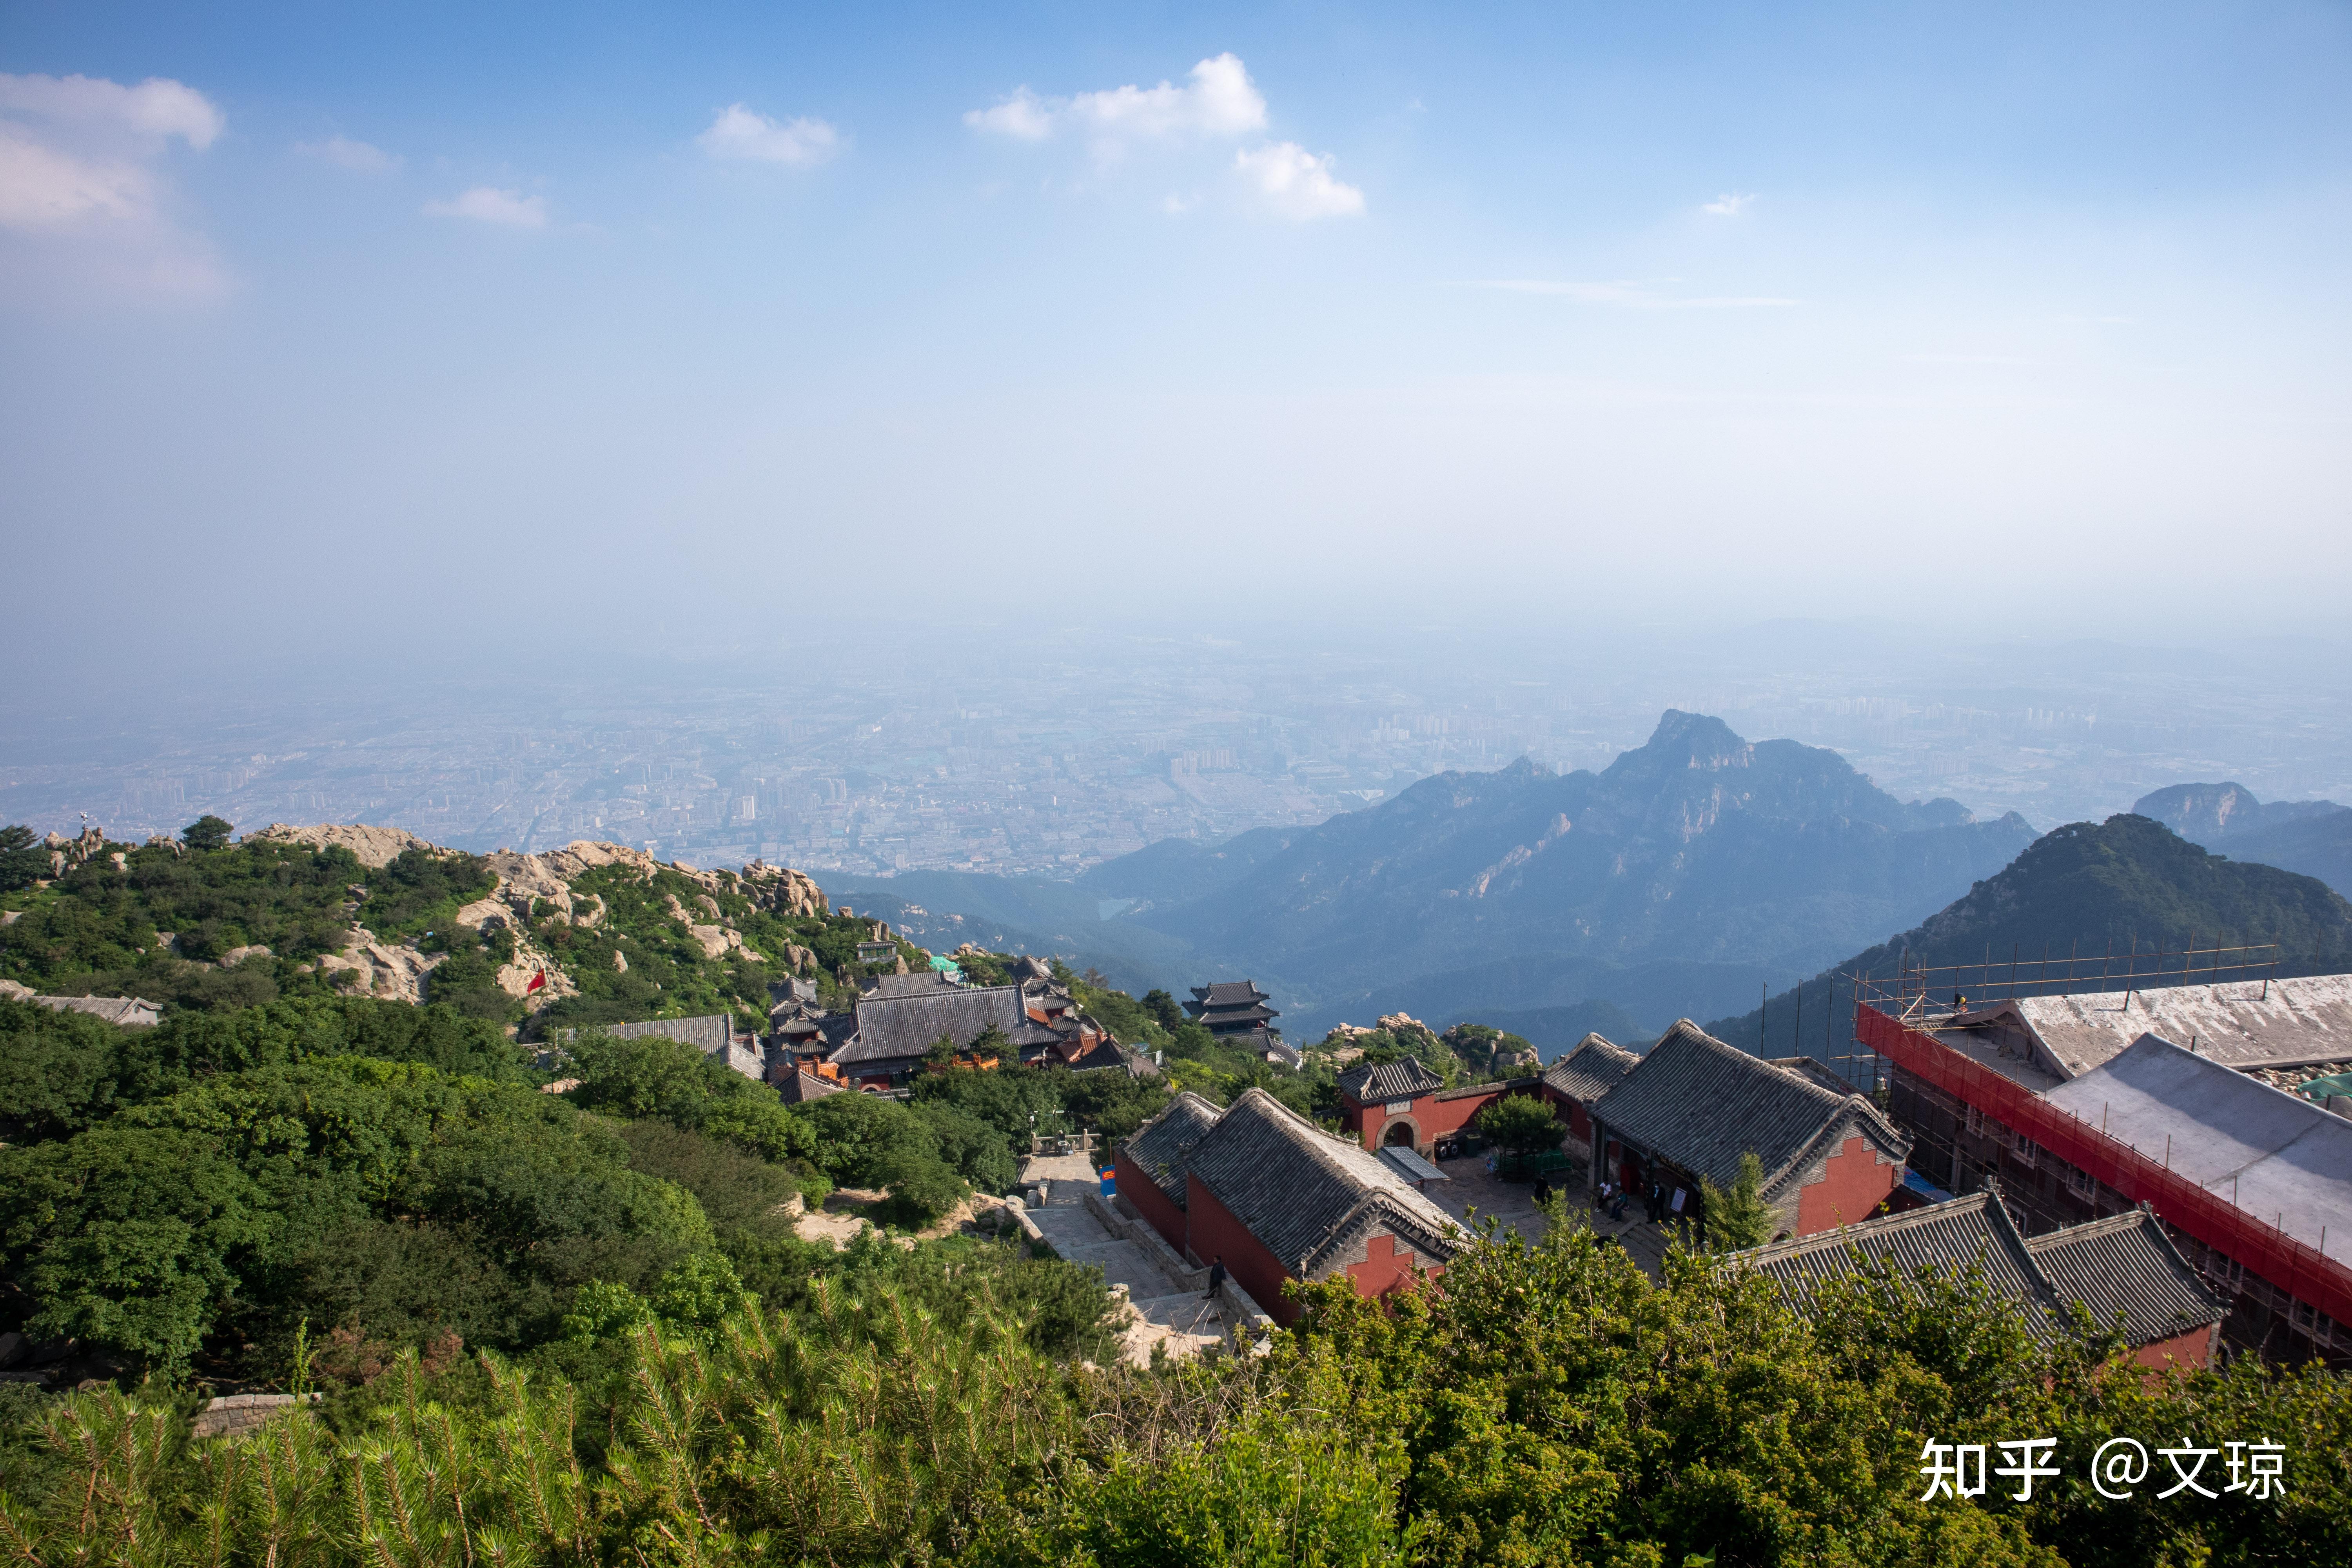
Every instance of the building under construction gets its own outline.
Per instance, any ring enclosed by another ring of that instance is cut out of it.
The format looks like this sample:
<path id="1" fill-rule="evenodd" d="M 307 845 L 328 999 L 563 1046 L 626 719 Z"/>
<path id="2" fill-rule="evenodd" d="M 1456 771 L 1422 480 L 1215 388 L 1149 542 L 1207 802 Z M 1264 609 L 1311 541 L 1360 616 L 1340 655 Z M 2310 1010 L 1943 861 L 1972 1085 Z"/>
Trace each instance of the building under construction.
<path id="1" fill-rule="evenodd" d="M 2223 1338 L 2273 1359 L 2352 1364 L 2352 1099 L 2339 1092 L 2352 1066 L 2352 974 L 2274 978 L 2263 950 L 2220 949 L 2173 955 L 2164 973 L 2061 974 L 2038 963 L 1907 970 L 1891 981 L 1855 980 L 1853 1078 L 1882 1091 L 1890 1115 L 1912 1138 L 1911 1170 L 1948 1194 L 1975 1193 L 1993 1182 L 2031 1234 L 2150 1206 L 2209 1285 L 2231 1303 Z"/>

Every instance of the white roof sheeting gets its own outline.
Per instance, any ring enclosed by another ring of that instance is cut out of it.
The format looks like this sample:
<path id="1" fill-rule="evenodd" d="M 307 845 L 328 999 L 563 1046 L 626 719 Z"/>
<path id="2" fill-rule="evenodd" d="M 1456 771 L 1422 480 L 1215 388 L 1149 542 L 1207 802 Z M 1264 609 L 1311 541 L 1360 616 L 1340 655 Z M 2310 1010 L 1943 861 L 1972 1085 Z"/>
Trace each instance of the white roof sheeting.
<path id="1" fill-rule="evenodd" d="M 2093 1070 L 2150 1032 L 2238 1069 L 2352 1060 L 2352 974 L 2322 975 L 2021 998 L 1997 1003 L 1965 1016 L 1968 1025 L 2012 1010 L 2029 1026 L 2041 1047 L 2038 1064 L 2069 1079 Z"/>
<path id="2" fill-rule="evenodd" d="M 2277 1224 L 2292 1237 L 2352 1267 L 2352 1121 L 2150 1033 L 2095 1069 L 2048 1092 L 2045 1101 L 2225 1198 L 2263 1224 Z"/>

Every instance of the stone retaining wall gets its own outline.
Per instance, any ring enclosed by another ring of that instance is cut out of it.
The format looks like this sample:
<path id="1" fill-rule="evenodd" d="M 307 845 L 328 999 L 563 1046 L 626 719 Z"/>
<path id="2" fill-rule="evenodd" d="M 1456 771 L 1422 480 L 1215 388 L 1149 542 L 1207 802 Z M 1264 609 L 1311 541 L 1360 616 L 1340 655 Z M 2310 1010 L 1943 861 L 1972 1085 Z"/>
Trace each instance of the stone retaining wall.
<path id="1" fill-rule="evenodd" d="M 317 1404 L 323 1395 L 314 1393 L 302 1396 L 285 1394 L 241 1394 L 214 1398 L 194 1419 L 190 1431 L 193 1437 L 240 1436 L 258 1427 L 279 1412 L 301 1403 Z"/>

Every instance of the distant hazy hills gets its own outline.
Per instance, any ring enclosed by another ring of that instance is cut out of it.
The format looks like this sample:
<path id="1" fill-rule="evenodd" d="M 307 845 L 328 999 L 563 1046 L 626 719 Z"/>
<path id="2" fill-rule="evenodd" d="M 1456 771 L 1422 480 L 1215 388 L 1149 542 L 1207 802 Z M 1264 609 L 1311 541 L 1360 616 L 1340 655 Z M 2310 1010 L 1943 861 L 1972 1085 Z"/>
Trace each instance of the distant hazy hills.
<path id="1" fill-rule="evenodd" d="M 2134 813 L 2162 822 L 2182 837 L 2240 860 L 2251 860 L 2320 879 L 2339 893 L 2352 898 L 2352 810 L 2332 802 L 2262 803 L 2242 784 L 2179 784 L 2144 796 L 2135 805 Z"/>
<path id="2" fill-rule="evenodd" d="M 1103 899 L 1139 900 L 1121 920 L 1179 939 L 1220 973 L 1251 973 L 1275 989 L 1295 1036 L 1402 1007 L 1436 1025 L 1607 1003 L 1646 1020 L 1736 1005 L 1739 999 L 1915 921 L 2004 865 L 2032 838 L 2021 817 L 1980 823 L 1953 801 L 1905 804 L 1879 789 L 1834 753 L 1783 740 L 1750 744 L 1716 719 L 1669 710 L 1648 742 L 1599 773 L 1556 773 L 1525 760 L 1493 773 L 1444 773 L 1423 781 L 1385 804 L 1306 829 L 1259 830 L 1210 848 L 1166 842 L 1094 868 L 1082 885 Z"/>
<path id="3" fill-rule="evenodd" d="M 2281 974 L 2352 970 L 2352 903 L 2314 878 L 2210 853 L 2146 815 L 2121 815 L 2104 823 L 2063 826 L 2038 840 L 2007 868 L 1921 924 L 1832 966 L 1834 974 L 1891 974 L 1901 963 L 1941 965 L 2064 956 L 2072 950 L 2089 958 L 2167 948 L 2276 942 L 2282 950 Z M 1717 1036 L 1749 1049 L 1820 1054 L 1833 1003 L 1829 975 L 1818 975 L 1802 987 L 1801 1006 L 1795 987 L 1774 995 L 1763 1014 L 1769 1038 L 1753 1010 L 1706 1026 Z M 1840 1016 L 1850 1005 L 1851 986 L 1839 977 L 1832 995 Z M 1835 1033 L 1837 1052 L 1852 1048 Z"/>

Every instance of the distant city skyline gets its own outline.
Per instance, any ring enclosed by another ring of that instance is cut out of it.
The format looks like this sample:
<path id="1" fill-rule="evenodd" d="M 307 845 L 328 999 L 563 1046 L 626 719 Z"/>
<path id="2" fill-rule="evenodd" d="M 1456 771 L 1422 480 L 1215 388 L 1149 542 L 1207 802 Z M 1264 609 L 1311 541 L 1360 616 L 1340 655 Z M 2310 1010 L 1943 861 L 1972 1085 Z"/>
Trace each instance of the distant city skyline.
<path id="1" fill-rule="evenodd" d="M 761 858 L 823 875 L 950 869 L 1064 878 L 1163 837 L 1220 837 L 1262 826 L 1303 826 L 1388 799 L 1433 772 L 1499 768 L 1524 754 L 1556 769 L 1601 768 L 1645 740 L 1666 707 L 1717 714 L 1750 742 L 1785 738 L 1832 749 L 1902 799 L 1951 796 L 1983 816 L 2017 809 L 2038 829 L 2111 814 L 2165 784 L 2235 780 L 2265 799 L 2352 798 L 2352 718 L 2332 661 L 2215 650 L 2064 643 L 1889 655 L 1881 626 L 1736 627 L 1655 648 L 1397 632 L 1389 646 L 1343 650 L 1273 636 L 1254 642 L 1009 636 L 960 661 L 958 638 L 899 639 L 871 654 L 808 643 L 782 658 L 790 681 L 762 660 L 565 681 L 543 673 L 457 685 L 446 678 L 379 692 L 322 680 L 291 701 L 216 688 L 205 700 L 0 710 L 0 820 L 76 832 L 85 811 L 117 837 L 172 832 L 209 810 L 249 831 L 275 822 L 357 821 L 405 827 L 457 848 L 543 850 L 583 837 L 620 842 L 709 867 Z"/>

